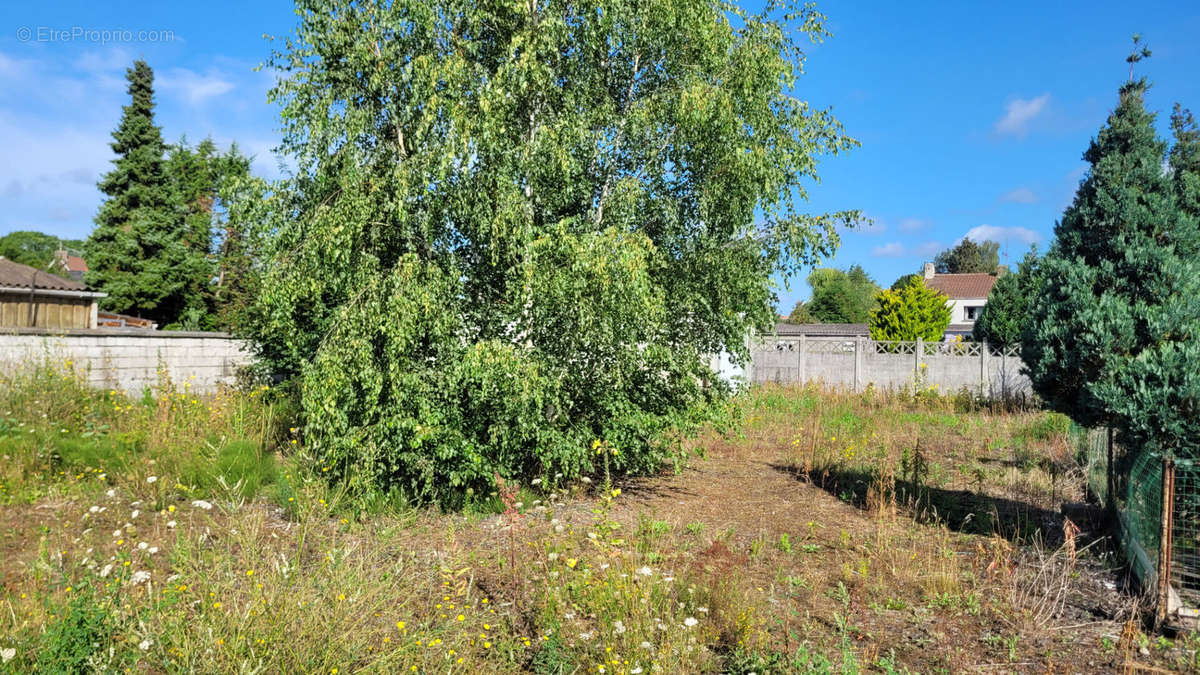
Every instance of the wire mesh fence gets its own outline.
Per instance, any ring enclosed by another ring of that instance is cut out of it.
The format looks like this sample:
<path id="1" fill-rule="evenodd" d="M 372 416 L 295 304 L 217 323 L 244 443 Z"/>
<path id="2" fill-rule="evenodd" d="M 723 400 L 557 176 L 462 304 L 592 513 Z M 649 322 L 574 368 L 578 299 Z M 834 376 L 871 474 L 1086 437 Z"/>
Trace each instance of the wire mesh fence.
<path id="1" fill-rule="evenodd" d="M 1119 544 L 1134 576 L 1143 588 L 1154 592 L 1159 617 L 1194 621 L 1200 614 L 1200 468 L 1192 462 L 1162 457 L 1154 453 L 1127 454 L 1108 429 L 1079 431 L 1081 454 L 1090 489 L 1098 499 L 1112 508 L 1117 516 Z"/>
<path id="2" fill-rule="evenodd" d="M 1177 461 L 1175 465 L 1173 510 L 1171 521 L 1172 557 L 1170 571 L 1171 585 L 1183 607 L 1200 608 L 1200 468 L 1193 462 Z"/>

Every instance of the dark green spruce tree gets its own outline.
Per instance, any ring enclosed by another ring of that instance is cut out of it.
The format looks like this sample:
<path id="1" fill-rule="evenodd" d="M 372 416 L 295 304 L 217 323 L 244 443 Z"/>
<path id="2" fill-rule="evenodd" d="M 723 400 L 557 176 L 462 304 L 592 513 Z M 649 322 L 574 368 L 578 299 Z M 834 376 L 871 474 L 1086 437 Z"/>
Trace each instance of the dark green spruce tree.
<path id="1" fill-rule="evenodd" d="M 1144 108 L 1145 79 L 1131 80 L 1120 88 L 1118 105 L 1083 156 L 1091 168 L 1055 230 L 1056 239 L 1042 262 L 1042 288 L 1023 336 L 1023 357 L 1037 393 L 1054 409 L 1087 426 L 1112 425 L 1123 437 L 1131 459 L 1143 452 L 1180 452 L 1197 438 L 1198 343 L 1200 283 L 1196 260 L 1200 247 L 1196 218 L 1181 207 L 1175 178 L 1164 167 L 1168 145 L 1154 132 L 1154 115 Z M 1145 50 L 1130 57 L 1131 64 L 1150 54 Z"/>
<path id="2" fill-rule="evenodd" d="M 84 246 L 89 269 L 85 279 L 89 285 L 108 294 L 100 303 L 105 309 L 152 319 L 164 326 L 177 322 L 186 309 L 194 280 L 205 273 L 205 260 L 189 243 L 164 164 L 165 147 L 159 127 L 154 122 L 153 71 L 144 61 L 139 60 L 126 72 L 131 103 L 125 107 L 111 146 L 116 155 L 113 168 L 97 185 L 107 197 L 96 217 L 96 226 Z"/>
<path id="3" fill-rule="evenodd" d="M 1030 304 L 1040 292 L 1038 268 L 1039 259 L 1035 249 L 1027 253 L 1016 272 L 1001 275 L 993 286 L 981 315 L 973 326 L 973 339 L 980 342 L 985 341 L 998 347 L 1005 347 L 1019 343 L 1028 315 Z"/>

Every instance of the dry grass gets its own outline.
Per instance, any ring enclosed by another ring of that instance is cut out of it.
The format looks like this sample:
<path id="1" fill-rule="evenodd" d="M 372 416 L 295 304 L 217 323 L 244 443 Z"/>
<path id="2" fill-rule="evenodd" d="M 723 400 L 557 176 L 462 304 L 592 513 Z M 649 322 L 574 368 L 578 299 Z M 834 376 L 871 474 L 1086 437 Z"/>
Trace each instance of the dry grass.
<path id="1" fill-rule="evenodd" d="M 365 510 L 307 467 L 271 392 L 227 392 L 211 399 L 168 393 L 142 401 L 80 389 L 60 368 L 2 392 L 0 554 L 0 650 L 14 650 L 0 670 L 68 669 L 159 671 L 382 672 L 881 672 L 974 670 L 1100 672 L 1138 664 L 1181 668 L 1195 658 L 1194 644 L 1180 643 L 1129 656 L 1120 636 L 1128 598 L 1104 585 L 1118 578 L 1087 532 L 1064 531 L 1058 505 L 1081 497 L 1062 423 L 1041 413 L 993 414 L 961 399 L 774 389 L 757 390 L 741 400 L 741 428 L 731 437 L 707 436 L 692 443 L 704 455 L 676 474 L 548 491 L 512 486 L 499 491 L 501 510 L 446 514 L 389 504 Z M 1137 630 L 1130 639 L 1156 645 Z"/>

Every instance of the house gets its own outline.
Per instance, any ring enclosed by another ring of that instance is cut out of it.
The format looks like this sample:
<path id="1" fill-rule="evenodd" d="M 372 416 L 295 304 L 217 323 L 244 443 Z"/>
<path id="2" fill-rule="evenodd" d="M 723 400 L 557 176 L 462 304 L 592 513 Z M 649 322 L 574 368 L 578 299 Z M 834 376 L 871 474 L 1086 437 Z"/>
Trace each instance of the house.
<path id="1" fill-rule="evenodd" d="M 77 255 L 72 255 L 70 251 L 64 249 L 60 249 L 55 251 L 53 260 L 50 267 L 50 271 L 54 273 L 69 279 L 82 282 L 84 273 L 88 271 L 87 265 L 83 258 Z"/>
<path id="2" fill-rule="evenodd" d="M 91 291 L 81 282 L 62 278 L 50 273 L 0 257 L 0 329 L 18 327 L 30 327 L 52 329 L 81 329 L 96 328 L 98 312 L 97 301 L 106 294 Z"/>
<path id="3" fill-rule="evenodd" d="M 923 275 L 925 285 L 946 295 L 948 299 L 947 304 L 951 310 L 951 319 L 945 335 L 947 340 L 959 336 L 971 336 L 975 322 L 979 317 L 987 301 L 988 296 L 998 277 L 994 274 L 985 273 L 937 274 L 933 264 L 926 262 L 924 266 Z"/>

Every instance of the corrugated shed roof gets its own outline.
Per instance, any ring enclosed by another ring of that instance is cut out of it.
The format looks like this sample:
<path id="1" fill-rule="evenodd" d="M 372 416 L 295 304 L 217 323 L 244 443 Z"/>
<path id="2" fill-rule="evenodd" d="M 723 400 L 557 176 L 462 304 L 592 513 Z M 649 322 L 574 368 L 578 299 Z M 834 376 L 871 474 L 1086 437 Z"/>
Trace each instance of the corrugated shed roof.
<path id="1" fill-rule="evenodd" d="M 801 324 L 780 323 L 776 324 L 776 334 L 790 336 L 806 335 L 817 337 L 848 337 L 867 336 L 869 333 L 867 324 Z"/>
<path id="2" fill-rule="evenodd" d="M 86 291 L 87 287 L 82 283 L 66 279 L 44 271 L 0 257 L 0 287 L 14 287 L 28 290 L 31 286 L 35 289 L 46 290 Z"/>
<path id="3" fill-rule="evenodd" d="M 952 299 L 986 298 L 997 279 L 995 275 L 984 273 L 967 273 L 965 274 L 936 274 L 930 279 L 923 280 L 927 287 L 940 291 Z"/>

